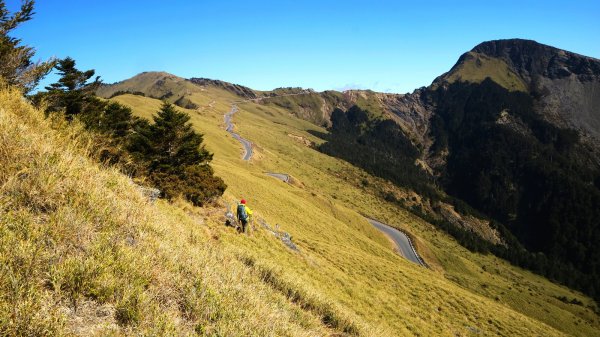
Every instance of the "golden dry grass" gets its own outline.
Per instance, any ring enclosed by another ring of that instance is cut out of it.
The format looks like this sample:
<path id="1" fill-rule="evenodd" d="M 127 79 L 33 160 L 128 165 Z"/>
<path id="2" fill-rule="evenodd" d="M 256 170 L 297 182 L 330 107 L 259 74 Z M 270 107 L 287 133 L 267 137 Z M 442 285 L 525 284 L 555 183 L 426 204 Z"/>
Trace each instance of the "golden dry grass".
<path id="1" fill-rule="evenodd" d="M 19 92 L 2 87 L 0 94 L 0 273 L 0 336 L 69 336 L 145 335 L 164 336 L 176 335 L 229 336 L 304 336 L 331 335 L 346 328 L 341 321 L 350 321 L 332 306 L 324 302 L 314 309 L 294 301 L 265 281 L 265 269 L 250 265 L 221 243 L 218 236 L 208 230 L 215 220 L 215 209 L 197 209 L 192 213 L 184 211 L 191 206 L 176 206 L 160 201 L 155 204 L 149 203 L 130 179 L 113 169 L 102 167 L 88 158 L 87 149 L 91 146 L 84 131 L 76 125 L 67 125 L 49 120 L 23 100 Z M 366 334 L 372 330 L 352 322 L 353 332 Z M 321 302 L 306 291 L 304 301 L 314 306 Z M 326 321 L 325 316 L 337 317 L 339 324 Z"/>

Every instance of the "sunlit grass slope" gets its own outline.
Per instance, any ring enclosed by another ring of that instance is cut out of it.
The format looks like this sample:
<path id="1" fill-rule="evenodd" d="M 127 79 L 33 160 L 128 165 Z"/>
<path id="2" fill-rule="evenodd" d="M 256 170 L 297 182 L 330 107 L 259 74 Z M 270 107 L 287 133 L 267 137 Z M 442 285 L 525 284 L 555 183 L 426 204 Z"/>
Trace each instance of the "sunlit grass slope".
<path id="1" fill-rule="evenodd" d="M 181 201 L 175 206 L 162 201 L 151 204 L 129 178 L 112 169 L 102 167 L 90 160 L 86 154 L 91 144 L 85 131 L 78 127 L 44 119 L 44 114 L 30 106 L 17 91 L 1 88 L 0 96 L 0 336 L 141 336 L 309 336 L 332 335 L 345 330 L 355 334 L 377 334 L 312 293 L 302 292 L 302 298 L 292 300 L 265 281 L 269 272 L 221 244 L 219 233 L 211 233 L 221 208 L 193 209 Z"/>
<path id="2" fill-rule="evenodd" d="M 406 211 L 379 198 L 376 190 L 393 188 L 390 184 L 374 178 L 341 161 L 324 155 L 307 146 L 305 141 L 323 142 L 307 131 L 326 132 L 322 128 L 294 117 L 284 108 L 246 103 L 238 104 L 241 110 L 234 118 L 237 133 L 254 142 L 255 154 L 250 162 L 241 161 L 242 147 L 223 129 L 223 116 L 236 98 L 218 88 L 205 91 L 215 103 L 210 109 L 188 110 L 197 129 L 205 134 L 207 148 L 215 154 L 213 165 L 218 175 L 224 178 L 229 187 L 225 197 L 229 204 L 242 197 L 248 200 L 258 217 L 290 233 L 301 252 L 293 252 L 255 223 L 249 236 L 238 235 L 231 229 L 218 224 L 209 225 L 211 232 L 219 235 L 222 243 L 242 256 L 245 263 L 270 275 L 266 280 L 276 291 L 288 293 L 293 289 L 319 295 L 344 315 L 383 329 L 377 334 L 435 336 L 476 335 L 532 336 L 556 336 L 566 334 L 585 336 L 598 335 L 600 324 L 591 307 L 593 302 L 581 295 L 491 257 L 468 252 L 446 235 Z M 422 253 L 435 268 L 430 270 L 413 265 L 394 253 L 388 240 L 366 222 L 359 213 L 378 218 L 411 233 Z M 161 104 L 156 100 L 124 94 L 113 99 L 133 107 L 135 113 L 146 117 Z M 293 181 L 288 185 L 263 173 L 280 172 L 291 174 Z M 560 297 L 581 301 L 582 305 L 564 303 Z"/>
<path id="3" fill-rule="evenodd" d="M 470 82 L 475 83 L 479 83 L 489 77 L 498 84 L 511 91 L 527 91 L 526 85 L 520 77 L 502 60 L 490 57 L 486 55 L 474 52 L 469 52 L 461 57 L 460 64 L 456 66 L 448 73 L 443 76 L 445 80 L 451 83 L 458 81 Z"/>

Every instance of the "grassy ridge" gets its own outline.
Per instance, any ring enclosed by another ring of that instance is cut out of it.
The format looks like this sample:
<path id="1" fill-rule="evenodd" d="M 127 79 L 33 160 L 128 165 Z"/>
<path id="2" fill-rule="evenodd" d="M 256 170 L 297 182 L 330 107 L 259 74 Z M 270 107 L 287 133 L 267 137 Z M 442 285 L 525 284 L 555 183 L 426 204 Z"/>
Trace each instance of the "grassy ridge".
<path id="1" fill-rule="evenodd" d="M 289 232 L 301 250 L 300 254 L 291 252 L 273 237 L 260 230 L 252 231 L 250 237 L 239 236 L 218 225 L 211 228 L 225 245 L 237 251 L 240 256 L 268 266 L 277 276 L 277 282 L 318 295 L 357 320 L 363 319 L 395 335 L 436 335 L 473 334 L 477 331 L 494 335 L 595 335 L 598 331 L 597 315 L 589 308 L 593 303 L 581 295 L 491 257 L 469 253 L 450 238 L 406 211 L 379 198 L 378 190 L 394 188 L 385 182 L 375 179 L 343 162 L 323 155 L 307 147 L 288 135 L 298 135 L 316 143 L 323 142 L 306 131 L 311 130 L 325 132 L 322 128 L 295 118 L 285 108 L 245 103 L 234 119 L 238 133 L 254 142 L 256 154 L 249 163 L 241 161 L 241 146 L 222 129 L 222 114 L 229 110 L 227 93 L 215 91 L 207 93 L 220 109 L 189 111 L 198 130 L 204 133 L 208 149 L 216 154 L 213 164 L 218 175 L 224 178 L 229 187 L 226 198 L 230 203 L 241 197 L 247 198 L 259 216 Z M 425 255 L 439 260 L 439 267 L 434 271 L 418 268 L 393 253 L 386 238 L 364 221 L 358 213 L 371 215 L 411 232 Z M 288 185 L 265 175 L 269 171 L 290 173 L 297 184 Z M 160 104 L 154 100 L 136 97 L 135 112 L 143 115 L 145 107 Z M 559 297 L 580 300 L 583 305 L 566 304 Z M 126 104 L 134 96 L 126 95 L 115 98 Z"/>

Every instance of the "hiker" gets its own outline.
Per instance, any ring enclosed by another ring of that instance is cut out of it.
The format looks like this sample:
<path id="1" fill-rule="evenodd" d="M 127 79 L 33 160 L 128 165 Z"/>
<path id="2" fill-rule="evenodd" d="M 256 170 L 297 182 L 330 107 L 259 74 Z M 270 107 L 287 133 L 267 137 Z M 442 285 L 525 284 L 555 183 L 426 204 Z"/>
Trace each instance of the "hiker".
<path id="1" fill-rule="evenodd" d="M 237 208 L 237 218 L 238 220 L 241 224 L 241 232 L 245 233 L 246 231 L 246 227 L 250 218 L 252 215 L 252 211 L 246 204 L 246 200 L 242 199 L 238 205 Z"/>

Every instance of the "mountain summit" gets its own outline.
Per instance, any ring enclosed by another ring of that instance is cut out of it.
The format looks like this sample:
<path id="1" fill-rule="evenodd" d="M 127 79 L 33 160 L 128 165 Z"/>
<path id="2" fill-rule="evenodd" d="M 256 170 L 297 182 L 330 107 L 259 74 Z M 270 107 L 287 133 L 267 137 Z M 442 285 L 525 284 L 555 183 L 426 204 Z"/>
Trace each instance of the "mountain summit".
<path id="1" fill-rule="evenodd" d="M 496 40 L 481 43 L 472 49 L 472 52 L 483 54 L 503 60 L 514 70 L 528 83 L 532 83 L 536 77 L 546 77 L 552 79 L 560 79 L 575 75 L 581 80 L 594 80 L 596 76 L 600 75 L 600 60 L 566 51 L 550 46 L 538 43 L 532 40 L 514 39 Z"/>
<path id="2" fill-rule="evenodd" d="M 535 111 L 551 123 L 560 127 L 576 129 L 596 147 L 600 147 L 600 114 L 598 110 L 600 105 L 600 60 L 566 51 L 530 40 L 510 39 L 484 42 L 462 55 L 451 70 L 434 81 L 433 87 L 458 81 L 478 83 L 487 78 L 509 90 L 526 92 L 535 97 Z"/>

